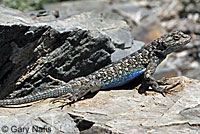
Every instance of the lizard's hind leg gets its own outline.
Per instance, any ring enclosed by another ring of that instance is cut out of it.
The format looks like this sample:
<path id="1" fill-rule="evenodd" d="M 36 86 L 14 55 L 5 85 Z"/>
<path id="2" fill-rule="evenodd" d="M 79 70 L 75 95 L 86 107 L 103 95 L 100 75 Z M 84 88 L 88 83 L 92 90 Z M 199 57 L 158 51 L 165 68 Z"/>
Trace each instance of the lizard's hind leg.
<path id="1" fill-rule="evenodd" d="M 70 104 L 77 101 L 81 99 L 87 94 L 90 92 L 93 92 L 98 90 L 101 89 L 102 86 L 101 85 L 100 81 L 96 80 L 91 80 L 93 81 L 88 81 L 86 84 L 84 81 L 84 84 L 80 86 L 75 88 L 76 89 L 71 89 L 74 91 L 71 93 L 69 93 L 65 95 L 63 95 L 58 98 L 53 99 L 51 102 L 54 103 L 58 102 L 65 103 L 63 106 L 69 104 Z M 63 88 L 65 88 L 64 86 Z"/>

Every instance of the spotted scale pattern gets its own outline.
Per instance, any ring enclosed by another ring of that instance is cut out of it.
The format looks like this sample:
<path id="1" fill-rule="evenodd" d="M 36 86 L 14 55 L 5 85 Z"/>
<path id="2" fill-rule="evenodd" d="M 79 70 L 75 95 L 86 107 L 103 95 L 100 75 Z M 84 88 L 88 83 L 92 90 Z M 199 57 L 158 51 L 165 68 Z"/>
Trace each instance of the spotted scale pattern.
<path id="1" fill-rule="evenodd" d="M 124 74 L 120 75 L 119 76 L 112 79 L 105 80 L 104 83 L 103 89 L 111 88 L 121 86 L 127 83 L 138 76 L 142 75 L 145 71 L 145 69 L 139 69 L 141 70 L 137 70 L 130 72 L 128 72 Z"/>
<path id="2" fill-rule="evenodd" d="M 103 89 L 111 88 L 120 86 L 125 84 L 139 76 L 143 74 L 146 70 L 146 65 L 147 65 L 149 61 L 150 60 L 145 57 L 147 57 L 149 53 L 140 53 L 136 52 L 131 55 L 132 56 L 127 56 L 127 57 L 123 59 L 119 62 L 111 64 L 91 74 L 90 77 L 91 77 L 100 81 Z"/>

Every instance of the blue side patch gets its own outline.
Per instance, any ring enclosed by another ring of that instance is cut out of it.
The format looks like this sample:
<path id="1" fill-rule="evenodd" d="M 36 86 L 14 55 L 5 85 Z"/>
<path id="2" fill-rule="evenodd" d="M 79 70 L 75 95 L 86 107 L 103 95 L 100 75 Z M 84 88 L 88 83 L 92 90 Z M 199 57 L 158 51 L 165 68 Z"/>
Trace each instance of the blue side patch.
<path id="1" fill-rule="evenodd" d="M 111 88 L 121 86 L 127 83 L 132 80 L 138 76 L 140 76 L 142 74 L 147 70 L 145 69 L 140 69 L 142 70 L 135 71 L 124 76 L 119 77 L 121 78 L 116 78 L 115 80 L 107 81 L 104 85 L 103 89 Z"/>

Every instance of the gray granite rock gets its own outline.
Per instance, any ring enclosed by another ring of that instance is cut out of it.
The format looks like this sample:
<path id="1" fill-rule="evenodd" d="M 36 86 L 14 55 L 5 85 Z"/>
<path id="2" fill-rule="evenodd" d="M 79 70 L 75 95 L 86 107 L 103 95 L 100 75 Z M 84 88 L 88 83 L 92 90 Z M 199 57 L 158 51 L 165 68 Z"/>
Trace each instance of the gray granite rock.
<path id="1" fill-rule="evenodd" d="M 16 106 L 22 108 L 0 108 L 0 120 L 1 118 L 0 126 L 7 126 L 10 132 L 10 128 L 14 126 L 18 127 L 32 128 L 33 125 L 46 128 L 43 131 L 51 130 L 51 133 L 75 133 L 90 134 L 94 133 L 99 134 L 103 133 L 108 134 L 112 133 L 117 134 L 127 134 L 138 133 L 143 134 L 150 133 L 154 134 L 159 133 L 163 134 L 168 133 L 172 133 L 177 134 L 182 133 L 189 134 L 187 133 L 197 134 L 200 132 L 199 127 L 200 117 L 199 119 L 200 110 L 199 112 L 200 92 L 200 81 L 183 77 L 179 77 L 168 80 L 173 83 L 178 81 L 182 84 L 173 89 L 164 97 L 158 93 L 149 92 L 145 95 L 141 95 L 135 90 L 120 89 L 122 90 L 99 91 L 93 98 L 88 98 L 75 103 L 70 106 L 68 105 L 61 109 L 57 107 L 64 103 L 59 102 L 52 104 L 49 102 L 53 99 L 49 99 L 35 103 L 28 107 L 28 104 Z"/>
<path id="2" fill-rule="evenodd" d="M 5 112 L 8 110 L 1 108 L 0 113 L 0 121 L 1 119 L 0 127 L 1 125 L 0 133 L 21 133 L 25 134 L 30 133 L 53 133 L 57 134 L 64 133 L 69 133 L 78 134 L 79 132 L 78 127 L 77 129 L 76 124 L 74 121 L 67 112 L 63 113 L 63 111 L 54 109 L 55 110 L 45 110 L 45 103 L 42 107 L 38 105 L 37 104 L 35 108 L 32 107 L 19 109 L 16 111 L 11 110 L 10 113 Z M 36 113 L 35 109 L 36 110 L 38 111 Z"/>

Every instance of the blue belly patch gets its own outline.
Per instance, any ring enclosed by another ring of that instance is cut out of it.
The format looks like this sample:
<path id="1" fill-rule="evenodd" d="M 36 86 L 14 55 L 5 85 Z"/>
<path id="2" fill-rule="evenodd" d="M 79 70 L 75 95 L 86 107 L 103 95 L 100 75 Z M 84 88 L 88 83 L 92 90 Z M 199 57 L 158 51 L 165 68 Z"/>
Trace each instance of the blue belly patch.
<path id="1" fill-rule="evenodd" d="M 111 88 L 121 86 L 127 83 L 132 80 L 138 76 L 139 76 L 145 72 L 147 70 L 145 69 L 140 69 L 142 70 L 134 71 L 131 73 L 127 74 L 123 76 L 120 76 L 120 77 L 113 80 L 108 81 L 105 83 L 104 84 L 103 90 L 104 89 Z"/>

